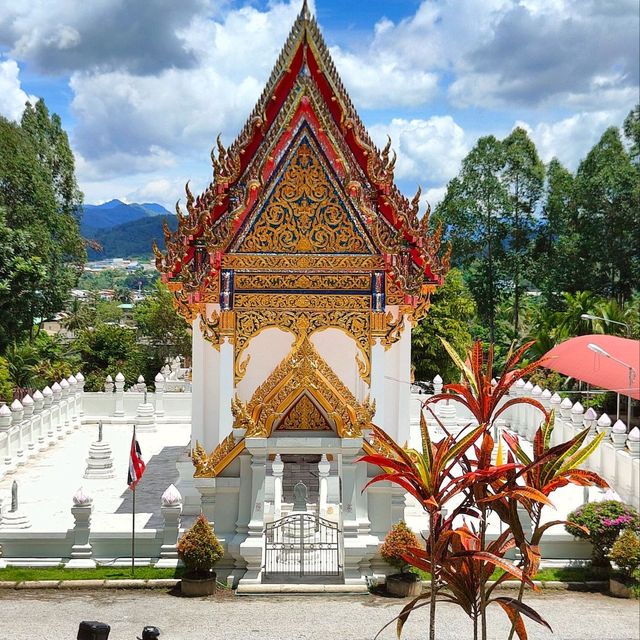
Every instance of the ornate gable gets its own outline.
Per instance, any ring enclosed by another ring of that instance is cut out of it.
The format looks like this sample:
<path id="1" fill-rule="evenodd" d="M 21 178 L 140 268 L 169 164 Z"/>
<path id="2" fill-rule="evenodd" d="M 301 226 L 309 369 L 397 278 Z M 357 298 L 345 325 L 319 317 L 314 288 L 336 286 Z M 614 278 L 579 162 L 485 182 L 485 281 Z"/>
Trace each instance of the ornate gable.
<path id="1" fill-rule="evenodd" d="M 305 2 L 256 106 L 236 141 L 227 149 L 218 139 L 217 149 L 212 152 L 213 182 L 195 199 L 187 186 L 186 215 L 177 207 L 179 226 L 175 234 L 165 228 L 166 255 L 155 248 L 157 266 L 176 295 L 176 304 L 186 317 L 198 316 L 198 303 L 219 301 L 222 309 L 233 309 L 233 291 L 224 292 L 223 273 L 225 269 L 270 273 L 282 267 L 289 269 L 310 254 L 319 257 L 311 266 L 320 265 L 331 273 L 360 271 L 364 264 L 374 280 L 374 271 L 385 275 L 382 288 L 371 292 L 371 312 L 385 312 L 374 304 L 375 296 L 386 298 L 386 304 L 405 306 L 416 317 L 428 307 L 428 296 L 448 269 L 448 254 L 440 252 L 440 230 L 429 229 L 429 212 L 418 218 L 419 192 L 411 202 L 398 191 L 393 182 L 395 159 L 388 144 L 382 151 L 374 147 L 343 86 L 316 23 Z M 377 258 L 363 264 L 361 258 Z"/>
<path id="2" fill-rule="evenodd" d="M 231 243 L 228 249 L 229 253 L 324 254 L 371 254 L 377 251 L 357 211 L 352 205 L 328 159 L 312 132 L 309 124 L 305 121 L 290 144 L 258 201 Z"/>

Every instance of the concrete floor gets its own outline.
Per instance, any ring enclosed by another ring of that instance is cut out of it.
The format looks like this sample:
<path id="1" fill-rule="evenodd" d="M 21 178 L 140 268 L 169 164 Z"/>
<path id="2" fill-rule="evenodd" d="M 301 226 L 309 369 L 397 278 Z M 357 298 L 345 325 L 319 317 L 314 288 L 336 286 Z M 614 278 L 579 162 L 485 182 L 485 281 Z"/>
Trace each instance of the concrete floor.
<path id="1" fill-rule="evenodd" d="M 185 599 L 162 592 L 102 590 L 98 592 L 0 591 L 0 640 L 26 640 L 32 638 L 46 638 L 50 640 L 76 639 L 79 620 L 98 620 L 110 624 L 112 628 L 109 640 L 133 640 L 147 623 L 161 628 L 161 640 L 337 640 L 372 640 L 381 627 L 398 614 L 405 601 L 371 596 L 267 596 L 257 597 L 227 596 L 220 599 Z M 527 624 L 530 640 L 638 640 L 640 636 L 640 611 L 637 601 L 619 600 L 600 594 L 555 592 L 528 597 L 527 601 L 551 624 L 554 634 L 533 623 Z M 472 638 L 471 624 L 462 611 L 448 603 L 438 608 L 438 640 L 466 640 Z M 427 640 L 428 620 L 425 608 L 413 615 L 405 627 L 403 640 Z M 507 617 L 497 608 L 490 610 L 490 640 L 504 640 L 508 632 Z M 393 624 L 380 635 L 381 640 L 397 638 Z"/>

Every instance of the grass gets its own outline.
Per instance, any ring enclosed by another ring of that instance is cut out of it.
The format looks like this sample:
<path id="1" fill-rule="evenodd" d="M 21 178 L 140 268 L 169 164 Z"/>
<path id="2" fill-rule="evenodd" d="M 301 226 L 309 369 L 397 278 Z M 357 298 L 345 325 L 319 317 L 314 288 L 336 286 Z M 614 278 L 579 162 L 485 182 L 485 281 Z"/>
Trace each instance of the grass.
<path id="1" fill-rule="evenodd" d="M 581 567 L 577 566 L 569 566 L 558 568 L 546 568 L 539 571 L 533 579 L 543 582 L 557 581 L 566 582 L 584 582 L 596 580 L 602 580 L 602 577 L 594 573 L 590 566 Z M 420 576 L 422 580 L 431 580 L 430 574 L 421 570 L 411 569 Z M 490 579 L 495 580 L 503 574 L 503 570 L 495 570 Z"/>
<path id="2" fill-rule="evenodd" d="M 60 565 L 56 567 L 38 567 L 34 568 L 20 567 L 7 567 L 0 570 L 0 581 L 10 581 L 14 582 L 48 580 L 105 580 L 128 579 L 132 578 L 131 567 L 123 567 L 99 566 L 93 569 L 67 569 Z M 161 569 L 147 566 L 135 567 L 135 579 L 168 579 L 181 577 L 184 568 L 172 569 Z"/>

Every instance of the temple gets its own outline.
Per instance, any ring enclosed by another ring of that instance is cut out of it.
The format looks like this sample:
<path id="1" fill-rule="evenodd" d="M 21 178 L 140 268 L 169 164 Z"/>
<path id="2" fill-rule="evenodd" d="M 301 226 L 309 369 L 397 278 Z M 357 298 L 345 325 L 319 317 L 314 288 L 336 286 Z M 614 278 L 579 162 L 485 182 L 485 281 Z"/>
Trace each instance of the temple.
<path id="1" fill-rule="evenodd" d="M 430 297 L 448 269 L 448 253 L 440 248 L 440 229 L 429 229 L 429 211 L 419 217 L 419 191 L 410 202 L 394 185 L 395 155 L 388 144 L 382 151 L 373 144 L 344 89 L 316 23 L 305 4 L 295 22 L 263 92 L 236 141 L 226 148 L 219 139 L 212 155 L 213 181 L 198 198 L 186 187 L 186 213 L 177 206 L 179 226 L 175 233 L 165 228 L 166 254 L 154 247 L 157 265 L 174 296 L 175 307 L 192 325 L 192 432 L 189 471 L 181 465 L 181 484 L 186 510 L 205 512 L 223 541 L 237 576 L 246 582 L 329 574 L 340 581 L 360 581 L 370 574 L 378 546 L 392 524 L 404 516 L 404 493 L 396 488 L 380 486 L 361 492 L 367 481 L 379 471 L 354 461 L 376 447 L 368 432 L 373 422 L 401 443 L 409 439 L 411 329 L 428 311 Z M 291 559 L 284 550 L 297 536 L 308 545 L 300 557 Z M 322 567 L 313 555 L 335 549 Z M 306 510 L 295 508 L 295 485 Z"/>

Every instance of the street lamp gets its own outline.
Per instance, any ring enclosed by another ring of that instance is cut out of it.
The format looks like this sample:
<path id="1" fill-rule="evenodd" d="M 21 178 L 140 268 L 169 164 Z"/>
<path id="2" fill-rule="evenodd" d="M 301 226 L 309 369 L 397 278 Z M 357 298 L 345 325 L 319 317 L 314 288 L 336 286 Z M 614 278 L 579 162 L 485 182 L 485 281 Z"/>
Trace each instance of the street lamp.
<path id="1" fill-rule="evenodd" d="M 591 314 L 585 313 L 580 315 L 581 319 L 590 320 L 601 320 L 605 322 L 619 325 L 624 326 L 626 330 L 627 336 L 629 339 L 631 336 L 631 328 L 629 324 L 622 322 L 599 316 Z"/>
<path id="2" fill-rule="evenodd" d="M 593 343 L 588 343 L 587 348 L 598 355 L 608 358 L 627 368 L 629 376 L 628 400 L 627 413 L 627 428 L 631 429 L 631 406 L 632 400 L 631 395 L 633 382 L 636 375 L 636 371 L 632 366 L 608 353 L 608 352 L 598 345 Z"/>

